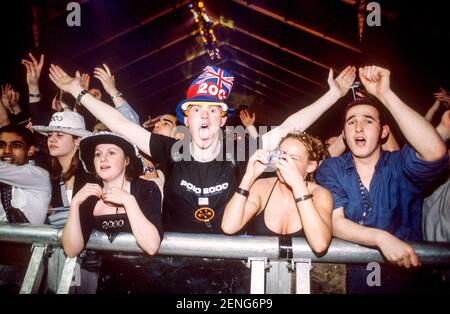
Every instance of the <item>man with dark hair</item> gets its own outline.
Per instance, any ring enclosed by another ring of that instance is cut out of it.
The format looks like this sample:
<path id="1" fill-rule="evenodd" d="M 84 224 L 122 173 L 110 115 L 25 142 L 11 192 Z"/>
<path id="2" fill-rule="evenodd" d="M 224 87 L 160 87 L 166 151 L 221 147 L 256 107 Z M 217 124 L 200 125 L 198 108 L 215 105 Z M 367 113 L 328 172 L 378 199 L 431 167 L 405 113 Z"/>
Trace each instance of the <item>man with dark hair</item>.
<path id="1" fill-rule="evenodd" d="M 377 247 L 388 261 L 404 267 L 419 266 L 420 262 L 412 246 L 403 241 L 422 241 L 421 220 L 422 192 L 436 180 L 438 174 L 446 169 L 448 157 L 445 145 L 433 127 L 419 114 L 403 103 L 390 88 L 390 71 L 376 66 L 368 66 L 359 69 L 360 79 L 368 92 L 378 98 L 398 124 L 409 143 L 398 152 L 386 152 L 381 149 L 382 140 L 388 136 L 388 128 L 382 124 L 379 110 L 370 101 L 354 104 L 346 112 L 343 137 L 350 151 L 340 156 L 324 161 L 318 171 L 317 182 L 331 191 L 334 200 L 333 231 L 334 236 L 363 245 Z"/>
<path id="2" fill-rule="evenodd" d="M 42 225 L 45 221 L 47 212 L 51 197 L 51 185 L 48 172 L 40 167 L 29 164 L 29 159 L 35 154 L 35 142 L 33 133 L 28 129 L 22 126 L 14 125 L 8 125 L 0 129 L 0 221 L 17 222 L 28 222 Z"/>

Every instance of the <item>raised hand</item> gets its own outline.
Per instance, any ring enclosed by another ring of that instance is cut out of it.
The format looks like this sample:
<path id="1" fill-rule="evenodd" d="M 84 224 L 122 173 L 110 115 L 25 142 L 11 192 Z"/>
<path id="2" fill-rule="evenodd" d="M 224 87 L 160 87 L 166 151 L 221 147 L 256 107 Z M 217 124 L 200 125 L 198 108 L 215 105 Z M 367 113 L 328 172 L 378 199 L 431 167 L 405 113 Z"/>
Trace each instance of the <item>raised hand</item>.
<path id="1" fill-rule="evenodd" d="M 94 77 L 95 77 L 100 80 L 106 92 L 111 96 L 115 95 L 119 93 L 115 85 L 115 80 L 109 68 L 106 64 L 103 64 L 103 68 L 99 67 L 96 67 L 94 71 Z"/>
<path id="2" fill-rule="evenodd" d="M 10 84 L 6 84 L 5 86 L 1 85 L 1 102 L 2 102 L 4 107 L 8 110 L 11 111 L 11 102 L 13 95 L 14 92 Z"/>
<path id="3" fill-rule="evenodd" d="M 67 74 L 57 65 L 51 64 L 49 77 L 56 86 L 66 92 L 68 92 L 74 95 L 82 89 L 80 82 L 81 82 L 81 77 L 78 72 L 75 78 L 71 77 Z"/>
<path id="4" fill-rule="evenodd" d="M 85 73 L 84 73 L 82 74 L 81 75 L 81 79 L 80 84 L 83 89 L 88 90 L 89 90 L 90 81 L 90 77 L 89 74 Z"/>
<path id="5" fill-rule="evenodd" d="M 386 94 L 390 89 L 390 71 L 386 69 L 376 66 L 367 66 L 359 68 L 359 76 L 366 90 L 371 94 L 378 98 Z"/>
<path id="6" fill-rule="evenodd" d="M 250 158 L 248 162 L 247 167 L 245 174 L 245 176 L 249 178 L 253 181 L 257 179 L 264 171 L 267 168 L 268 164 L 267 155 L 268 153 L 263 150 L 260 149 L 255 152 Z"/>
<path id="7" fill-rule="evenodd" d="M 152 127 L 160 120 L 161 116 L 162 115 L 156 116 L 158 117 L 153 118 L 149 115 L 147 120 L 142 124 L 143 127 L 147 129 Z"/>
<path id="8" fill-rule="evenodd" d="M 37 90 L 38 92 L 39 86 L 38 88 L 38 83 L 44 63 L 44 58 L 45 58 L 43 54 L 41 54 L 39 61 L 39 63 L 36 59 L 33 55 L 34 54 L 29 53 L 30 60 L 24 59 L 22 59 L 21 63 L 25 66 L 26 70 L 26 78 L 27 82 L 30 92 L 36 91 Z"/>
<path id="9" fill-rule="evenodd" d="M 351 87 L 356 77 L 356 68 L 353 66 L 347 66 L 334 80 L 333 75 L 333 71 L 334 70 L 330 69 L 328 79 L 328 84 L 331 92 L 335 94 L 339 97 L 342 97 L 346 95 L 348 91 Z"/>
<path id="10" fill-rule="evenodd" d="M 433 93 L 433 95 L 436 99 L 440 99 L 444 97 L 450 97 L 446 91 L 446 90 L 441 87 L 439 92 Z"/>
<path id="11" fill-rule="evenodd" d="M 436 100 L 439 104 L 443 104 L 447 109 L 450 109 L 450 93 L 446 92 L 443 88 L 440 88 L 440 92 L 434 94 Z"/>
<path id="12" fill-rule="evenodd" d="M 298 170 L 293 159 L 287 154 L 283 154 L 280 159 L 279 159 L 275 165 L 278 170 L 280 171 L 281 175 L 286 183 L 288 185 L 293 189 L 298 184 L 305 181 L 303 176 L 302 175 Z"/>
<path id="13" fill-rule="evenodd" d="M 52 109 L 55 111 L 59 112 L 63 110 L 60 100 L 58 98 L 59 93 L 56 95 L 55 96 L 52 101 Z"/>
<path id="14" fill-rule="evenodd" d="M 239 115 L 242 123 L 246 128 L 251 125 L 254 125 L 256 119 L 255 112 L 251 117 L 249 113 L 246 109 L 243 110 L 241 110 Z"/>
<path id="15" fill-rule="evenodd" d="M 90 94 L 97 99 L 100 100 L 102 99 L 102 94 L 100 90 L 96 88 L 93 88 L 89 89 L 89 94 Z"/>

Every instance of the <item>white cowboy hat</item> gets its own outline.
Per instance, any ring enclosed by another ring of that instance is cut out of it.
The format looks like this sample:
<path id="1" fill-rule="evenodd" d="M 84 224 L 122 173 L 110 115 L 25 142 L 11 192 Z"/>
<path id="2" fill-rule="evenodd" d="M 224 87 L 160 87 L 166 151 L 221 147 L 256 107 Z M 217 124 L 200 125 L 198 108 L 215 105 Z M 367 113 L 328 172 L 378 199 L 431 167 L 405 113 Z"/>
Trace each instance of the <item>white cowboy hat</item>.
<path id="1" fill-rule="evenodd" d="M 42 134 L 48 136 L 48 132 L 60 132 L 80 137 L 89 136 L 92 133 L 90 131 L 86 130 L 84 118 L 79 114 L 75 112 L 65 111 L 63 112 L 58 112 L 54 113 L 48 126 L 38 125 L 32 126 L 33 130 Z"/>

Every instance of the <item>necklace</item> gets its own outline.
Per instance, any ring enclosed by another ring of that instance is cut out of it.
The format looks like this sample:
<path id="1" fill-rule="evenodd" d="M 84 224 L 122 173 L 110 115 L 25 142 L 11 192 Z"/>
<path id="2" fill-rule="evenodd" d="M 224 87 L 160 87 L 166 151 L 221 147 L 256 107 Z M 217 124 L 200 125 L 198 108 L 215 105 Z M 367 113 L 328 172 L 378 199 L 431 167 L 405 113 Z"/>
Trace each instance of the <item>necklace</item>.
<path id="1" fill-rule="evenodd" d="M 366 193 L 365 188 L 360 178 L 359 174 L 357 174 L 359 183 L 360 193 L 363 202 L 363 206 L 364 208 L 361 220 L 359 222 L 360 225 L 364 225 L 366 217 L 369 216 L 372 210 L 372 207 L 368 198 L 368 194 L 367 196 Z"/>
<path id="2" fill-rule="evenodd" d="M 115 207 L 116 212 L 115 213 L 117 216 L 119 208 L 117 205 L 117 204 L 110 203 L 104 202 L 107 206 Z M 125 174 L 123 177 L 121 188 L 123 189 L 125 181 Z"/>

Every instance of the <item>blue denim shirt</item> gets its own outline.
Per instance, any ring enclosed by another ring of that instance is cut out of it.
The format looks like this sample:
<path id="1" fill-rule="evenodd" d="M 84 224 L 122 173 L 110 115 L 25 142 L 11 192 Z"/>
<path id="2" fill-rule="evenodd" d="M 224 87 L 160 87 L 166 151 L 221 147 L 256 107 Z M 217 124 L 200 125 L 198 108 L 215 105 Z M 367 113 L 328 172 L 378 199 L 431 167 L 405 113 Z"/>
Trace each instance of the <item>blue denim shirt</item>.
<path id="1" fill-rule="evenodd" d="M 138 115 L 132 107 L 126 102 L 116 107 L 116 109 L 120 112 L 130 121 L 138 125 L 140 125 L 139 117 Z"/>
<path id="2" fill-rule="evenodd" d="M 364 225 L 388 231 L 400 239 L 417 241 L 422 239 L 422 230 L 421 226 L 422 214 L 423 191 L 431 186 L 438 177 L 438 175 L 448 167 L 448 154 L 441 160 L 432 162 L 424 161 L 418 158 L 414 149 L 406 144 L 400 151 L 392 152 L 383 151 L 376 166 L 369 190 L 365 189 L 366 195 L 368 195 L 372 210 L 365 219 Z M 358 177 L 351 153 L 347 151 L 344 155 L 325 160 L 319 168 L 316 179 L 319 184 L 327 189 L 332 193 L 335 209 L 343 207 L 345 217 L 355 222 L 359 222 L 362 218 L 364 208 L 360 190 Z"/>

